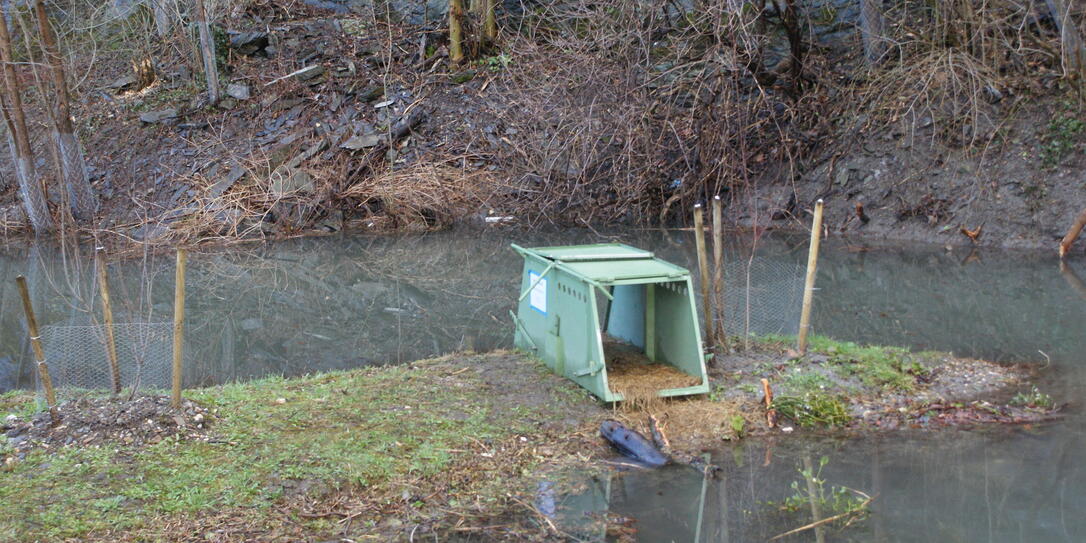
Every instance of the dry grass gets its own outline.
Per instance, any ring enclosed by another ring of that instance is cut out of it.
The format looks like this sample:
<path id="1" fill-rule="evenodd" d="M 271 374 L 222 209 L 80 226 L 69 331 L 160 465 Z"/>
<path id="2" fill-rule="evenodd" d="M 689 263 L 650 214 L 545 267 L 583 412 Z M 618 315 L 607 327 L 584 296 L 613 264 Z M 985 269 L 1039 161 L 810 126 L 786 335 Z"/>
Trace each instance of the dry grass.
<path id="1" fill-rule="evenodd" d="M 607 362 L 607 376 L 610 389 L 624 397 L 621 407 L 627 410 L 643 410 L 650 409 L 661 401 L 657 394 L 662 390 L 692 386 L 700 384 L 701 378 L 689 375 L 668 364 L 654 362 L 647 358 L 643 352 L 631 345 L 620 342 L 608 337 L 604 343 L 605 355 Z"/>
<path id="2" fill-rule="evenodd" d="M 354 184 L 337 196 L 358 209 L 365 209 L 374 212 L 378 211 L 390 217 L 399 226 L 413 225 L 426 227 L 447 226 L 458 218 L 481 208 L 491 197 L 496 185 L 491 172 L 466 170 L 443 163 L 439 164 L 418 164 L 405 169 L 385 172 Z"/>

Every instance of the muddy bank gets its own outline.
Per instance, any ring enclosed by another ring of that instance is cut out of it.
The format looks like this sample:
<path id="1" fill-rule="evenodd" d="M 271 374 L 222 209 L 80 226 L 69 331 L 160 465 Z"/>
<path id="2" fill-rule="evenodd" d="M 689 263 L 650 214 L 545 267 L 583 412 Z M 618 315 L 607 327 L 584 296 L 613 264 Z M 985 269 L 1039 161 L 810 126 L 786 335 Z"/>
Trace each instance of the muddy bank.
<path id="1" fill-rule="evenodd" d="M 1015 411 L 1015 417 L 959 418 L 947 424 L 1007 423 L 1048 418 L 1055 406 L 1044 394 L 1031 388 L 1017 400 L 1009 395 L 1025 384 L 1025 372 L 984 362 L 895 352 L 901 364 L 879 362 L 889 351 L 824 341 L 803 361 L 790 356 L 784 341 L 767 341 L 743 356 L 726 356 L 713 372 L 714 392 L 706 397 L 645 404 L 640 410 L 606 406 L 530 358 L 510 352 L 456 355 L 398 366 L 286 379 L 280 378 L 188 391 L 194 409 L 207 409 L 216 416 L 198 435 L 180 432 L 166 439 L 131 443 L 122 438 L 97 440 L 84 445 L 63 440 L 54 448 L 30 447 L 16 454 L 9 443 L 2 448 L 0 534 L 12 542 L 66 537 L 87 541 L 185 540 L 182 534 L 215 532 L 223 542 L 273 537 L 312 539 L 373 537 L 399 539 L 422 535 L 481 537 L 488 540 L 561 539 L 564 535 L 534 505 L 542 481 L 562 481 L 565 474 L 605 468 L 620 457 L 599 438 L 599 422 L 612 417 L 641 428 L 649 414 L 657 415 L 677 452 L 691 454 L 727 446 L 725 442 L 762 434 L 793 435 L 836 428 L 846 433 L 886 427 L 872 412 L 923 413 L 931 419 L 953 408 L 965 412 L 976 400 Z M 32 409 L 25 393 L 0 396 L 0 412 L 11 413 L 7 427 L 23 429 Z M 760 390 L 749 386 L 763 378 L 773 379 L 779 425 L 769 428 Z M 825 404 L 818 397 L 846 403 L 842 419 L 826 418 L 843 414 L 804 406 Z M 880 371 L 837 372 L 863 362 Z M 828 386 L 807 375 L 838 376 Z"/>
<path id="2" fill-rule="evenodd" d="M 286 5 L 256 0 L 238 4 L 216 19 L 225 99 L 209 106 L 196 65 L 168 39 L 157 41 L 121 20 L 102 21 L 101 33 L 122 45 L 99 49 L 101 36 L 72 31 L 70 47 L 100 54 L 73 54 L 72 64 L 87 77 L 74 106 L 101 211 L 84 229 L 120 243 L 278 238 L 343 231 L 425 230 L 464 223 L 684 225 L 692 204 L 718 194 L 726 198 L 728 220 L 750 228 L 803 229 L 813 201 L 825 198 L 830 235 L 1016 247 L 1048 247 L 1065 231 L 1084 199 L 1081 109 L 1055 55 L 1059 38 L 1046 14 L 1000 6 L 979 18 L 986 35 L 1029 34 L 1006 55 L 970 56 L 968 51 L 930 46 L 954 40 L 916 40 L 914 35 L 892 36 L 903 44 L 893 60 L 872 71 L 863 61 L 854 5 L 816 2 L 803 15 L 802 64 L 790 58 L 787 15 L 769 9 L 757 21 L 767 29 L 752 51 L 692 12 L 641 13 L 637 6 L 542 2 L 534 15 L 508 6 L 500 12 L 502 40 L 460 65 L 451 64 L 445 25 L 427 15 L 442 4 L 407 7 L 397 17 L 368 2 L 297 2 Z M 26 229 L 14 185 L 0 182 L 0 225 L 8 234 Z M 44 141 L 46 118 L 39 95 L 27 97 L 32 130 Z M 149 86 L 134 77 L 131 65 L 148 59 L 156 70 Z M 911 18 L 906 1 L 887 14 Z M 62 191 L 52 186 L 53 205 L 63 208 Z M 49 179 L 49 160 L 40 164 Z"/>

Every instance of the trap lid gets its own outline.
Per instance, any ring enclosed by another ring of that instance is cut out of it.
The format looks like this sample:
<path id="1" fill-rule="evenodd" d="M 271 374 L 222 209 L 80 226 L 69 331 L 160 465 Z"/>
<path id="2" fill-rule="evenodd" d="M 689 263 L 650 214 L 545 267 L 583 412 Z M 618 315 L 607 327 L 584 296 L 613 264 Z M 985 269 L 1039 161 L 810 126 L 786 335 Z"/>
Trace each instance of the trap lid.
<path id="1" fill-rule="evenodd" d="M 686 269 L 656 258 L 653 253 L 618 243 L 531 248 L 514 247 L 518 252 L 561 264 L 565 270 L 598 283 L 647 279 L 674 280 L 685 278 L 689 273 Z"/>

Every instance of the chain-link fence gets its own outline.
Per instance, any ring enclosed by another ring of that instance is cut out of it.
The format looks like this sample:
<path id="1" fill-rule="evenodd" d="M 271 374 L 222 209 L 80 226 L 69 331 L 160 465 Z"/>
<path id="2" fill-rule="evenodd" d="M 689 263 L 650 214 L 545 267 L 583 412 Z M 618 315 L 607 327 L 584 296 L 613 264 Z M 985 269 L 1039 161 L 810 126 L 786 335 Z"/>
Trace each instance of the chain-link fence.
<path id="1" fill-rule="evenodd" d="M 102 324 L 82 325 L 46 325 L 41 330 L 41 341 L 52 380 L 60 401 L 95 392 L 112 391 L 112 374 L 107 348 L 106 326 Z M 128 390 L 169 389 L 172 377 L 172 323 L 114 323 L 113 330 L 121 388 Z M 37 388 L 42 393 L 40 381 Z"/>

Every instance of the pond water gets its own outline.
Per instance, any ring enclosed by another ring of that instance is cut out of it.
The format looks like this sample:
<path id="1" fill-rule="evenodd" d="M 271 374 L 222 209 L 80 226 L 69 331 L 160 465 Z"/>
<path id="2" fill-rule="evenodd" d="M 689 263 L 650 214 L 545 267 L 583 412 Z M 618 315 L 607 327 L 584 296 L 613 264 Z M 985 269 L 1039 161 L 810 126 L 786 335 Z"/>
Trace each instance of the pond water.
<path id="1" fill-rule="evenodd" d="M 793 481 L 805 488 L 797 469 L 827 459 L 820 476 L 828 493 L 833 485 L 853 488 L 875 496 L 870 519 L 842 531 L 817 534 L 827 541 L 1079 541 L 1086 530 L 1085 420 L 1077 403 L 1086 382 L 1086 287 L 1075 272 L 1086 274 L 1086 260 L 1074 260 L 1064 269 L 1048 254 L 910 247 L 875 248 L 864 252 L 831 239 L 820 262 L 813 326 L 816 332 L 840 339 L 949 350 L 961 355 L 1044 365 L 1041 387 L 1068 406 L 1064 419 L 1041 426 L 892 434 L 856 439 L 792 436 L 722 445 L 714 454 L 724 477 L 707 481 L 688 467 L 625 473 L 603 480 L 585 479 L 582 492 L 549 498 L 560 527 L 591 538 L 583 521 L 604 510 L 634 518 L 640 541 L 760 541 L 811 521 L 810 512 L 782 513 L 774 505 L 794 494 Z M 631 231 L 528 232 L 496 229 L 403 236 L 303 239 L 238 250 L 191 254 L 187 277 L 185 382 L 192 386 L 278 374 L 290 375 L 364 365 L 404 362 L 469 347 L 483 351 L 511 344 L 510 310 L 516 297 L 521 263 L 508 244 L 541 245 L 619 241 L 654 251 L 664 258 L 694 269 L 694 239 L 689 232 Z M 35 386 L 14 276 L 26 274 L 45 338 L 54 338 L 49 360 L 72 386 L 103 376 L 101 343 L 92 331 L 99 314 L 91 262 L 45 248 L 21 248 L 0 252 L 0 391 Z M 754 243 L 742 237 L 727 248 L 729 330 L 795 333 L 806 252 L 805 239 L 767 236 Z M 172 316 L 173 258 L 167 255 L 108 265 L 116 322 L 136 323 L 133 329 L 167 329 Z M 126 352 L 141 365 L 143 387 L 161 386 L 168 376 L 168 337 L 134 332 Z M 807 531 L 790 540 L 816 540 L 816 534 Z"/>

